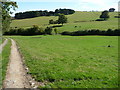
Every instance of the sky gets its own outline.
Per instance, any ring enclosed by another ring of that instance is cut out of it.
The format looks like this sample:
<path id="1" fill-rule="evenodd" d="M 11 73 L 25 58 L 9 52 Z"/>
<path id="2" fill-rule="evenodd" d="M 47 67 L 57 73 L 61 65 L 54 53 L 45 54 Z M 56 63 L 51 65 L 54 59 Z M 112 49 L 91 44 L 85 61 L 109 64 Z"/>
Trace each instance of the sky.
<path id="1" fill-rule="evenodd" d="M 98 11 L 109 10 L 109 8 L 115 8 L 117 12 L 118 10 L 118 3 L 120 0 L 13 0 L 11 1 L 16 1 L 18 5 L 18 7 L 14 13 L 12 15 L 13 17 L 15 13 L 20 12 L 28 11 L 37 10 L 42 10 L 55 11 L 53 10 L 61 8 L 64 9 L 62 8 L 72 9 L 76 11 L 93 11 L 91 10 Z"/>

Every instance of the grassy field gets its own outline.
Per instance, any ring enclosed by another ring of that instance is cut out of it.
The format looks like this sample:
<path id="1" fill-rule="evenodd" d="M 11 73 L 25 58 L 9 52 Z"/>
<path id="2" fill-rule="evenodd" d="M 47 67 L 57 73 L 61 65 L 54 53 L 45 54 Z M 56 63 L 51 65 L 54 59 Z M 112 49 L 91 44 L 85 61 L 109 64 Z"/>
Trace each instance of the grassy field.
<path id="1" fill-rule="evenodd" d="M 2 82 L 5 78 L 7 66 L 9 59 L 10 52 L 10 48 L 11 44 L 9 40 L 8 42 L 4 48 L 2 52 L 2 54 L 0 54 L 0 63 L 2 63 L 2 66 L 0 66 L 0 74 L 2 74 L 2 77 L 0 77 L 2 80 L 1 82 L 0 80 L 0 86 L 1 88 Z"/>
<path id="2" fill-rule="evenodd" d="M 35 79 L 36 80 L 45 83 L 45 86 L 40 86 L 40 88 L 114 88 L 118 87 L 118 37 L 111 36 L 77 36 L 79 37 L 73 36 L 75 37 L 69 36 L 65 36 L 54 35 L 50 36 L 12 36 L 12 38 L 16 40 L 24 57 L 26 65 L 30 68 L 29 74 L 31 74 Z M 109 44 L 112 47 L 108 47 Z"/>
<path id="3" fill-rule="evenodd" d="M 93 21 L 100 18 L 99 17 L 101 14 L 101 12 L 84 12 L 76 11 L 75 13 L 71 15 L 67 15 L 68 19 L 68 23 L 67 23 L 62 27 L 58 27 L 57 30 L 58 28 L 58 32 L 67 31 L 85 30 L 85 29 L 89 30 L 87 29 L 97 29 L 106 30 L 110 28 L 111 29 L 117 29 L 118 27 L 118 19 L 113 17 L 118 15 L 118 13 L 116 12 L 111 12 L 109 13 L 110 17 L 111 18 L 107 21 Z M 39 27 L 43 27 L 43 28 L 51 25 L 47 25 L 49 24 L 49 21 L 50 19 L 57 20 L 58 17 L 56 16 L 42 16 L 44 17 L 40 17 L 28 19 L 13 20 L 11 26 L 12 27 L 21 27 L 25 28 L 30 27 L 33 25 L 38 25 Z M 76 28 L 74 27 L 77 26 Z"/>

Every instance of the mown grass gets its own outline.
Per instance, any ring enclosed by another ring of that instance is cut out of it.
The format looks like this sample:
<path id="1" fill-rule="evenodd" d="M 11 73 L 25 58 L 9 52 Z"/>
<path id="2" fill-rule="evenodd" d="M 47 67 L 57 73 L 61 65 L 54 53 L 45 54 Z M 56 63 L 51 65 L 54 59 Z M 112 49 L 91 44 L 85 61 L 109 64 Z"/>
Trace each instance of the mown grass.
<path id="1" fill-rule="evenodd" d="M 65 26 L 61 27 L 57 27 L 58 32 L 69 31 L 75 31 L 82 30 L 95 29 L 106 30 L 110 28 L 111 29 L 117 29 L 118 27 L 118 19 L 113 17 L 118 15 L 118 13 L 116 12 L 111 12 L 109 13 L 110 17 L 107 21 L 93 21 L 100 18 L 99 17 L 101 14 L 101 12 L 84 12 L 76 11 L 75 13 L 71 15 L 67 15 L 68 21 L 69 22 L 63 25 Z M 42 16 L 44 17 L 40 17 L 28 19 L 14 20 L 12 22 L 11 27 L 15 27 L 22 28 L 20 27 L 26 28 L 31 27 L 33 25 L 39 25 L 37 26 L 42 27 L 44 28 L 48 26 L 52 26 L 47 24 L 49 24 L 49 20 L 51 19 L 56 20 L 59 18 L 56 16 Z M 76 28 L 74 27 L 77 26 Z"/>
<path id="2" fill-rule="evenodd" d="M 118 37 L 112 36 L 77 36 L 79 37 L 73 36 L 75 37 L 69 36 L 57 36 L 53 35 L 55 36 L 27 36 L 29 37 L 23 36 L 13 36 L 12 38 L 16 40 L 18 44 L 21 48 L 20 49 L 24 57 L 26 65 L 30 68 L 29 74 L 30 74 L 38 81 L 43 82 L 47 81 L 48 82 L 44 86 L 40 86 L 40 88 L 117 88 L 118 86 Z M 109 44 L 112 47 L 108 47 Z"/>
<path id="3" fill-rule="evenodd" d="M 4 48 L 3 49 L 2 54 L 0 54 L 0 64 L 1 62 L 0 73 L 2 74 L 1 79 L 2 81 L 1 81 L 0 82 L 0 88 L 2 86 L 2 82 L 4 80 L 5 78 L 7 67 L 9 60 L 10 50 L 11 42 L 9 40 L 8 42 Z"/>

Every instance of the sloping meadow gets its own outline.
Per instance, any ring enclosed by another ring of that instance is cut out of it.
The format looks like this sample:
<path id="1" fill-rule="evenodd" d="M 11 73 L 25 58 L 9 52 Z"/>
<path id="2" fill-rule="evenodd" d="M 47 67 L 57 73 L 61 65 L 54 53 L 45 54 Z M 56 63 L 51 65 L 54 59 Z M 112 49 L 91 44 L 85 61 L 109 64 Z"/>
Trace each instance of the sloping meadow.
<path id="1" fill-rule="evenodd" d="M 66 23 L 61 27 L 57 27 L 58 32 L 60 33 L 64 31 L 73 31 L 84 30 L 97 29 L 102 30 L 113 29 L 117 29 L 118 27 L 118 18 L 116 18 L 114 17 L 119 15 L 118 14 L 117 12 L 109 12 L 110 18 L 106 21 L 94 21 L 100 18 L 99 17 L 101 14 L 101 12 L 86 12 L 76 11 L 75 13 L 70 15 L 66 15 L 67 19 L 68 17 L 68 22 Z M 34 26 L 32 25 L 36 25 L 43 28 L 47 27 L 48 26 L 55 25 L 57 24 L 53 24 L 49 25 L 49 20 L 53 19 L 54 21 L 58 19 L 58 16 L 41 16 L 43 17 L 39 17 L 27 19 L 13 20 L 11 24 L 11 27 L 14 28 L 28 28 Z"/>

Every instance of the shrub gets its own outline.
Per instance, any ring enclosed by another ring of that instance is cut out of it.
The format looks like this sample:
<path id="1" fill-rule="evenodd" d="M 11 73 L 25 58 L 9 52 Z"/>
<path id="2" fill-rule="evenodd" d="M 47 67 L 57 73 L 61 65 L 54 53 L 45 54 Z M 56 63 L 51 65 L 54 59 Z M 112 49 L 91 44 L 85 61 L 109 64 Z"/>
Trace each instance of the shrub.
<path id="1" fill-rule="evenodd" d="M 52 18 L 50 21 L 49 19 L 49 24 L 58 24 L 58 20 L 54 21 Z"/>
<path id="2" fill-rule="evenodd" d="M 50 21 L 49 19 L 49 24 L 54 24 L 54 22 L 52 18 Z"/>
<path id="3" fill-rule="evenodd" d="M 33 27 L 25 29 L 21 28 L 12 28 L 8 31 L 4 32 L 4 35 L 39 35 L 44 34 L 44 32 L 43 28 L 39 28 L 37 25 L 33 25 Z"/>
<path id="4" fill-rule="evenodd" d="M 45 35 L 46 34 L 52 35 L 52 28 L 50 27 L 46 27 L 45 31 Z"/>
<path id="5" fill-rule="evenodd" d="M 71 35 L 71 32 L 67 31 L 65 31 L 60 34 L 64 35 Z"/>

